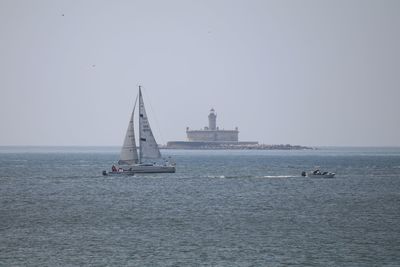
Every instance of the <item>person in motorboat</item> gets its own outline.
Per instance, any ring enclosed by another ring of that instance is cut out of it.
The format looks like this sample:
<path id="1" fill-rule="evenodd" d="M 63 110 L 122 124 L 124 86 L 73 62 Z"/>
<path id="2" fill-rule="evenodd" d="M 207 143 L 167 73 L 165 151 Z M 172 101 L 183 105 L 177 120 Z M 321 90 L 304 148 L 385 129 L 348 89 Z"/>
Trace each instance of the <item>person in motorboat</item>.
<path id="1" fill-rule="evenodd" d="M 321 173 L 319 169 L 316 170 L 312 172 L 314 173 L 312 174 L 317 175 L 321 175 Z"/>

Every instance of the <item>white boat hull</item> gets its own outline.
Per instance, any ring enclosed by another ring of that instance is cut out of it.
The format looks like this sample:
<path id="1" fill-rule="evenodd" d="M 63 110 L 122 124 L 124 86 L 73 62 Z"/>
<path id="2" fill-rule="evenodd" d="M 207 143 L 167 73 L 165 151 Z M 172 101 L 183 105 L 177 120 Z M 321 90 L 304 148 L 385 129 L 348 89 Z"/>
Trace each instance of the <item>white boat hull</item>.
<path id="1" fill-rule="evenodd" d="M 175 173 L 176 169 L 175 170 L 175 166 L 165 166 L 161 165 L 141 164 L 137 164 L 139 165 L 135 165 L 123 168 L 124 170 L 131 171 L 135 173 Z"/>
<path id="2" fill-rule="evenodd" d="M 132 171 L 110 171 L 112 172 L 103 171 L 103 176 L 133 176 L 134 174 L 134 172 Z"/>

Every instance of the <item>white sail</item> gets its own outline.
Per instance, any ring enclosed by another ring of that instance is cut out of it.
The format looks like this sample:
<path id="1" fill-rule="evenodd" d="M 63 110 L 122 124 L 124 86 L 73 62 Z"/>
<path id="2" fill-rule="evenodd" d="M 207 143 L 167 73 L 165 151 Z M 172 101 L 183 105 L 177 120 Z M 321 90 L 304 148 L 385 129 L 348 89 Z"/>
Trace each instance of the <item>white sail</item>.
<path id="1" fill-rule="evenodd" d="M 120 159 L 118 162 L 119 165 L 130 165 L 137 164 L 138 162 L 138 156 L 136 144 L 135 140 L 134 127 L 133 118 L 134 120 L 134 112 L 135 108 L 134 106 L 134 108 L 128 125 L 128 127 L 123 145 L 121 151 L 120 155 Z M 136 102 L 135 100 L 135 105 L 136 106 Z"/>
<path id="2" fill-rule="evenodd" d="M 159 150 L 158 146 L 152 132 L 146 113 L 140 86 L 139 87 L 139 132 L 140 154 L 140 163 L 145 159 L 154 159 L 161 158 L 161 154 Z"/>

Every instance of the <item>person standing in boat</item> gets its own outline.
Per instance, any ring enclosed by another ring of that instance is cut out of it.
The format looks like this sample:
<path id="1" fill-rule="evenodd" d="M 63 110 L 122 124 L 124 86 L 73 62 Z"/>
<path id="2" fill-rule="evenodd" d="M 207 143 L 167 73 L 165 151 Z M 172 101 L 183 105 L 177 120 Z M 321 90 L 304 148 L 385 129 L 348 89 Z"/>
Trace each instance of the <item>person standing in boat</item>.
<path id="1" fill-rule="evenodd" d="M 117 169 L 115 165 L 113 165 L 112 168 L 112 172 L 117 172 Z"/>

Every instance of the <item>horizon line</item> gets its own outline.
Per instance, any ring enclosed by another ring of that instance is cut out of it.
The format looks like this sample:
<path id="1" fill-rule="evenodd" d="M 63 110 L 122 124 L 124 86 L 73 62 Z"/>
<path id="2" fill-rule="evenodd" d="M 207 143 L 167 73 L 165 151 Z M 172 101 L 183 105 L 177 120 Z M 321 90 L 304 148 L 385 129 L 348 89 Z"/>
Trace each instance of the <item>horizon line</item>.
<path id="1" fill-rule="evenodd" d="M 300 145 L 303 146 L 309 147 L 330 148 L 400 148 L 400 145 Z M 83 147 L 81 148 L 88 147 L 121 147 L 121 145 L 1 145 L 0 143 L 0 147 L 53 147 Z M 287 145 L 282 143 L 283 144 L 264 144 L 267 145 Z M 163 144 L 157 144 L 160 145 L 165 145 Z M 294 144 L 293 146 L 294 146 L 298 144 Z"/>

